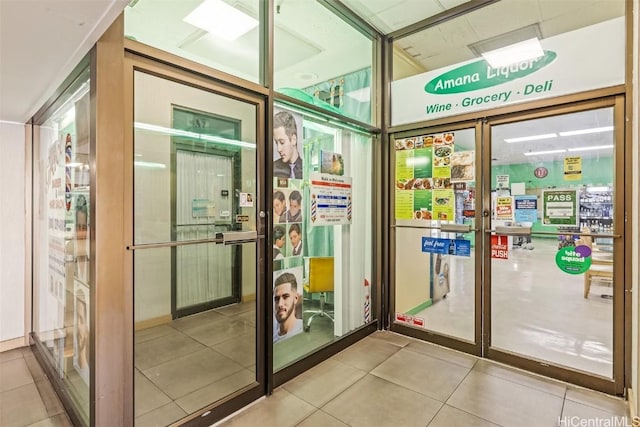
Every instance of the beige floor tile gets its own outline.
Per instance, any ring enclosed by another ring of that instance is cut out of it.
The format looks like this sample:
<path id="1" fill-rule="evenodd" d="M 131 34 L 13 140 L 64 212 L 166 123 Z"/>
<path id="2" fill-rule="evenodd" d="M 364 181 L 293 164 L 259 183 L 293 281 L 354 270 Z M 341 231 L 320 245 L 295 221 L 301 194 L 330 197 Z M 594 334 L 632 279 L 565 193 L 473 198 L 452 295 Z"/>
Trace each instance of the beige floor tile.
<path id="1" fill-rule="evenodd" d="M 393 355 L 371 372 L 371 374 L 387 380 L 440 401 L 445 402 L 468 373 L 470 369 L 422 354 L 404 348 Z"/>
<path id="2" fill-rule="evenodd" d="M 525 426 L 530 427 L 541 426 L 548 427 L 556 424 L 562 409 L 563 399 L 537 390 L 496 377 L 475 371 L 471 371 L 446 403 L 459 409 L 499 425 L 504 426 Z"/>
<path id="3" fill-rule="evenodd" d="M 329 359 L 302 374 L 283 385 L 286 390 L 316 407 L 320 407 L 356 382 L 361 378 L 366 375 L 366 372 L 333 360 Z"/>
<path id="4" fill-rule="evenodd" d="M 498 425 L 458 409 L 445 404 L 440 410 L 433 420 L 428 425 L 428 427 L 499 427 Z"/>
<path id="5" fill-rule="evenodd" d="M 255 333 L 256 327 L 248 322 L 231 318 L 223 321 L 210 322 L 202 323 L 197 326 L 183 329 L 183 332 L 195 340 L 207 346 L 213 346 L 227 340 L 241 335 L 245 335 L 251 333 Z"/>
<path id="6" fill-rule="evenodd" d="M 236 336 L 213 346 L 211 348 L 220 353 L 235 361 L 244 367 L 248 367 L 254 365 L 256 362 L 256 337 L 255 333 L 251 333 L 243 335 Z"/>
<path id="7" fill-rule="evenodd" d="M 0 426 L 5 427 L 18 427 L 27 426 L 33 423 L 44 420 L 48 417 L 45 406 L 41 399 L 35 383 L 31 383 L 0 393 Z"/>
<path id="8" fill-rule="evenodd" d="M 230 359 L 208 348 L 143 371 L 144 375 L 148 378 L 162 391 L 174 400 L 181 397 L 241 370 L 241 366 Z"/>
<path id="9" fill-rule="evenodd" d="M 347 424 L 345 424 L 333 417 L 320 410 L 318 410 L 311 415 L 303 421 L 296 426 L 299 427 L 347 427 Z"/>
<path id="10" fill-rule="evenodd" d="M 626 426 L 631 425 L 631 420 L 628 415 L 605 411 L 586 405 L 569 400 L 565 400 L 564 406 L 559 426 L 583 426 Z"/>
<path id="11" fill-rule="evenodd" d="M 221 314 L 213 310 L 204 312 L 193 315 L 180 318 L 172 321 L 171 323 L 171 327 L 181 331 L 187 329 L 195 327 L 212 322 L 220 322 L 229 321 L 228 317 Z"/>
<path id="12" fill-rule="evenodd" d="M 25 362 L 34 381 L 35 382 L 41 381 L 47 379 L 47 378 L 43 370 L 33 354 L 28 352 L 24 357 Z"/>
<path id="13" fill-rule="evenodd" d="M 532 388 L 564 398 L 567 387 L 565 383 L 516 369 L 485 360 L 479 360 L 473 370 L 497 377 Z"/>
<path id="14" fill-rule="evenodd" d="M 53 387 L 49 381 L 43 380 L 35 383 L 43 403 L 47 412 L 47 416 L 51 417 L 60 414 L 65 413 L 65 410 L 58 396 L 54 390 Z"/>
<path id="15" fill-rule="evenodd" d="M 172 402 L 154 410 L 144 415 L 135 418 L 135 427 L 153 427 L 166 426 L 186 416 L 187 415 L 179 406 Z"/>
<path id="16" fill-rule="evenodd" d="M 407 345 L 405 349 L 414 351 L 464 367 L 471 369 L 478 360 L 478 358 L 467 354 L 426 342 L 420 341 L 414 341 Z"/>
<path id="17" fill-rule="evenodd" d="M 135 369 L 134 385 L 135 401 L 135 406 L 134 411 L 135 417 L 138 417 L 167 404 L 171 402 L 171 399 L 165 394 L 137 369 Z"/>
<path id="18" fill-rule="evenodd" d="M 367 337 L 367 339 L 380 339 L 398 346 L 403 347 L 410 343 L 416 341 L 414 339 L 403 335 L 388 331 L 377 331 Z"/>
<path id="19" fill-rule="evenodd" d="M 205 346 L 190 337 L 179 332 L 175 332 L 170 334 L 137 344 L 135 347 L 135 365 L 139 370 L 144 370 L 178 358 L 182 356 L 195 353 L 206 348 Z"/>
<path id="20" fill-rule="evenodd" d="M 25 348 L 24 347 L 22 348 L 18 348 L 1 352 L 0 353 L 0 363 L 24 357 Z"/>
<path id="21" fill-rule="evenodd" d="M 234 316 L 252 311 L 255 312 L 256 306 L 256 301 L 231 305 L 215 310 L 216 313 L 221 314 L 225 316 Z"/>
<path id="22" fill-rule="evenodd" d="M 382 340 L 376 339 L 369 339 L 365 338 L 347 348 L 333 357 L 333 359 L 351 366 L 366 372 L 370 371 L 389 358 L 393 354 L 400 350 L 398 346 Z"/>
<path id="23" fill-rule="evenodd" d="M 193 413 L 204 407 L 217 401 L 249 385 L 255 383 L 256 379 L 255 373 L 245 369 L 221 379 L 209 385 L 190 393 L 175 401 L 186 413 Z"/>
<path id="24" fill-rule="evenodd" d="M 629 414 L 628 403 L 621 398 L 616 397 L 592 390 L 582 388 L 575 386 L 569 386 L 566 395 L 566 400 L 579 403 L 616 415 L 623 416 Z"/>
<path id="25" fill-rule="evenodd" d="M 168 325 L 162 325 L 140 330 L 135 331 L 135 343 L 137 344 L 152 340 L 157 338 L 171 334 L 175 334 L 176 330 L 167 324 Z"/>
<path id="26" fill-rule="evenodd" d="M 32 424 L 27 427 L 73 427 L 72 423 L 66 414 L 61 414 L 54 416 L 33 424 Z"/>
<path id="27" fill-rule="evenodd" d="M 316 410 L 316 408 L 281 388 L 279 388 L 270 397 L 263 399 L 239 413 L 231 419 L 220 424 L 225 427 L 266 426 L 288 427 L 296 425 L 307 417 Z"/>
<path id="28" fill-rule="evenodd" d="M 355 427 L 363 426 L 370 427 L 426 426 L 441 407 L 442 403 L 418 393 L 372 375 L 368 373 L 366 376 L 324 406 L 322 410 L 350 426 Z"/>
<path id="29" fill-rule="evenodd" d="M 31 374 L 23 357 L 12 359 L 0 363 L 0 377 L 3 381 L 0 381 L 0 391 L 8 391 L 25 385 L 33 382 Z"/>
<path id="30" fill-rule="evenodd" d="M 254 325 L 256 324 L 256 314 L 255 310 L 252 310 L 236 315 L 233 317 L 236 319 L 242 320 L 251 324 Z"/>

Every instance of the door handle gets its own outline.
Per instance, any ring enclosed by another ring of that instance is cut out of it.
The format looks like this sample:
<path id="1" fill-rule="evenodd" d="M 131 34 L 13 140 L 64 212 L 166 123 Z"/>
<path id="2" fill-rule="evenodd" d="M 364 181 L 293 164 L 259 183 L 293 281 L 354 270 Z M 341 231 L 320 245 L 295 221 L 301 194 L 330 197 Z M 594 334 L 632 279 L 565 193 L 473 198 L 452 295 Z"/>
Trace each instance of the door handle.
<path id="1" fill-rule="evenodd" d="M 220 241 L 217 242 L 225 245 L 242 243 L 249 242 L 255 242 L 257 239 L 257 231 L 252 230 L 250 231 L 232 231 L 220 233 L 219 232 L 216 236 L 217 239 L 223 239 Z"/>
<path id="2" fill-rule="evenodd" d="M 464 233 L 467 233 L 471 231 L 471 225 L 469 224 L 441 224 L 440 227 L 440 231 L 443 232 Z"/>
<path id="3" fill-rule="evenodd" d="M 531 232 L 531 227 L 517 226 L 496 226 L 494 230 L 487 230 L 487 232 L 494 232 L 501 235 L 520 236 L 530 236 L 532 231 Z"/>

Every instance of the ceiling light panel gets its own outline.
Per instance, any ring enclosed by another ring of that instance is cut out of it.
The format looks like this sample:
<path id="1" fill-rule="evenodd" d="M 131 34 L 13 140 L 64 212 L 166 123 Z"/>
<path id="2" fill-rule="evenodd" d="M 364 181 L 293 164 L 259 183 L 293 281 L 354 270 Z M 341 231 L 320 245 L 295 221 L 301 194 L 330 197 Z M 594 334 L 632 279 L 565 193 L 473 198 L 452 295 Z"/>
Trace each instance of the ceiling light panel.
<path id="1" fill-rule="evenodd" d="M 226 40 L 235 40 L 258 26 L 259 23 L 256 19 L 220 0 L 206 0 L 182 20 L 188 23 Z"/>

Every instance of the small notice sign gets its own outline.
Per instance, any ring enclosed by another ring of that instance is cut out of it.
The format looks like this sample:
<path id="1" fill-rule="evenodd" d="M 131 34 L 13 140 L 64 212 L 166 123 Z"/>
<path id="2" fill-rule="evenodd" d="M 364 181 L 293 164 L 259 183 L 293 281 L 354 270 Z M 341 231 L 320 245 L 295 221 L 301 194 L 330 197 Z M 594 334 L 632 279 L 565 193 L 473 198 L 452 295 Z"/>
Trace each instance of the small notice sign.
<path id="1" fill-rule="evenodd" d="M 236 214 L 236 223 L 249 222 L 249 215 L 242 215 L 238 214 L 237 216 Z"/>
<path id="2" fill-rule="evenodd" d="M 508 259 L 508 236 L 498 235 L 491 235 L 491 258 L 498 259 Z"/>

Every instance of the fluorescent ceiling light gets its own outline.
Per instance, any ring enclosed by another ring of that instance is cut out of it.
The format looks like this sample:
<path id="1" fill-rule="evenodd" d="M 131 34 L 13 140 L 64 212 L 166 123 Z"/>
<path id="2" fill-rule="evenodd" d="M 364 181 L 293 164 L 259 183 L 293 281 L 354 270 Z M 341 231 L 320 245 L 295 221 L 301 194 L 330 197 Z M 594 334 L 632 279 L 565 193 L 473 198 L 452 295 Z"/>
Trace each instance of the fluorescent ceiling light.
<path id="1" fill-rule="evenodd" d="M 559 149 L 557 150 L 538 151 L 536 152 L 528 152 L 522 153 L 526 156 L 540 155 L 547 154 L 563 153 L 567 151 L 564 149 Z"/>
<path id="2" fill-rule="evenodd" d="M 560 137 L 561 136 L 570 136 L 587 134 L 605 132 L 609 131 L 613 131 L 614 127 L 612 126 L 605 126 L 607 127 L 603 127 L 591 128 L 571 131 L 561 132 L 559 132 Z"/>
<path id="3" fill-rule="evenodd" d="M 572 152 L 577 151 L 587 151 L 591 150 L 608 149 L 613 148 L 613 144 L 608 144 L 610 145 L 603 145 L 586 147 L 568 148 L 568 151 Z"/>
<path id="4" fill-rule="evenodd" d="M 533 38 L 521 42 L 515 43 L 505 47 L 482 53 L 483 58 L 494 68 L 499 68 L 524 61 L 534 59 L 543 56 L 544 52 L 538 38 Z"/>
<path id="5" fill-rule="evenodd" d="M 256 145 L 252 143 L 243 141 L 229 139 L 210 135 L 170 128 L 138 122 L 134 122 L 134 128 L 144 130 L 175 136 L 179 136 L 201 140 L 221 144 L 237 146 L 247 148 L 255 149 Z"/>
<path id="6" fill-rule="evenodd" d="M 258 21 L 245 13 L 233 7 L 221 0 L 206 0 L 182 20 L 211 34 L 230 41 L 238 39 L 241 36 L 258 26 Z"/>
<path id="7" fill-rule="evenodd" d="M 65 164 L 65 167 L 74 168 L 81 167 L 85 164 L 82 163 L 76 162 L 70 162 Z"/>
<path id="8" fill-rule="evenodd" d="M 525 137 L 509 138 L 504 139 L 504 141 L 508 143 L 519 142 L 529 141 L 540 140 L 548 139 L 557 137 L 558 135 L 555 133 L 549 133 L 551 134 L 546 134 L 534 135 Z"/>

